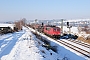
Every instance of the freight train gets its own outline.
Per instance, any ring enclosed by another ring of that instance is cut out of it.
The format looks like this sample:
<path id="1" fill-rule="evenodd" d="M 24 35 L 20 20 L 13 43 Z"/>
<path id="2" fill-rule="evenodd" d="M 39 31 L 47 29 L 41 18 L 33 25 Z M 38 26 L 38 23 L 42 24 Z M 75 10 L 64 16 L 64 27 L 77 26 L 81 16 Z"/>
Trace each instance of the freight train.
<path id="1" fill-rule="evenodd" d="M 34 23 L 29 26 L 34 29 L 47 35 L 51 37 L 58 38 L 59 38 L 61 33 L 61 29 L 58 27 L 54 25 L 48 25 L 38 24 L 34 24 Z"/>
<path id="2" fill-rule="evenodd" d="M 76 35 L 63 33 L 63 35 L 61 35 L 61 28 L 58 27 L 54 25 L 51 25 L 47 24 L 49 25 L 37 24 L 34 23 L 30 25 L 27 25 L 34 29 L 40 32 L 44 33 L 44 34 L 54 38 L 65 39 L 77 39 L 79 37 Z"/>

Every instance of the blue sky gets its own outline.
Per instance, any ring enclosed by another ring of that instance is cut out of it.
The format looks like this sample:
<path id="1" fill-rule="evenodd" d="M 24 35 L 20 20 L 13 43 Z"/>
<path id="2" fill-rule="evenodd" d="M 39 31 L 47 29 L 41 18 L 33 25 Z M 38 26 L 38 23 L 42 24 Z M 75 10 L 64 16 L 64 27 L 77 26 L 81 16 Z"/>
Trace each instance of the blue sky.
<path id="1" fill-rule="evenodd" d="M 90 0 L 0 0 L 0 21 L 7 21 L 11 20 L 9 21 L 18 20 L 24 18 L 26 18 L 28 20 L 32 20 L 39 19 L 37 20 L 41 19 L 40 20 L 44 19 L 42 20 L 47 19 L 62 19 L 60 18 L 69 19 L 77 19 L 81 18 L 79 19 L 86 18 L 90 18 Z"/>

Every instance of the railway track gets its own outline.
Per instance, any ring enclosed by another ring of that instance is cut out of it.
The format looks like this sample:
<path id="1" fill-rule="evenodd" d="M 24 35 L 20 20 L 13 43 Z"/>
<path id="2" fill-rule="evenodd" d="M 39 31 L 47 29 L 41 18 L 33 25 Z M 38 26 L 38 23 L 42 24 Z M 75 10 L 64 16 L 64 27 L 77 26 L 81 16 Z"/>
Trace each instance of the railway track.
<path id="1" fill-rule="evenodd" d="M 52 39 L 67 47 L 75 51 L 88 58 L 89 60 L 90 58 L 90 51 L 88 51 L 78 46 L 76 46 L 70 43 L 63 40 L 61 40 L 50 38 Z M 87 44 L 80 42 L 71 40 L 67 40 L 74 43 L 80 45 L 89 49 L 90 47 L 90 45 L 88 44 Z"/>
<path id="2" fill-rule="evenodd" d="M 80 45 L 85 47 L 90 48 L 90 45 L 76 40 L 67 40 L 69 41 Z"/>
<path id="3" fill-rule="evenodd" d="M 90 58 L 90 52 L 81 48 L 74 45 L 70 43 L 63 40 L 61 40 L 53 39 L 58 42 L 71 49 L 79 53 L 88 58 Z M 83 46 L 82 44 L 84 43 L 81 44 L 80 42 L 79 45 L 80 44 Z M 87 46 L 88 46 L 88 44 L 86 44 Z M 72 42 L 72 41 L 71 40 L 71 42 Z M 76 44 L 77 44 L 77 43 L 76 42 Z M 84 47 L 85 47 L 85 46 L 84 45 Z M 87 47 L 87 48 L 88 48 L 88 47 Z"/>
<path id="4" fill-rule="evenodd" d="M 88 58 L 90 58 L 90 52 L 83 49 L 79 47 L 73 45 L 69 43 L 62 40 L 58 40 L 56 41 L 66 46 L 66 47 L 70 47 L 68 48 L 72 49 L 77 52 L 87 57 Z"/>

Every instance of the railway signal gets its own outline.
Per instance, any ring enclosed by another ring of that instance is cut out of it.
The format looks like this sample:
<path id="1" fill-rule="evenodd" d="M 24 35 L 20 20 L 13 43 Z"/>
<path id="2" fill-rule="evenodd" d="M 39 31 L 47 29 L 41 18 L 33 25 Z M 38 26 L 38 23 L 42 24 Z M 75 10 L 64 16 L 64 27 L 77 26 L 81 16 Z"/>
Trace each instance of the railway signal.
<path id="1" fill-rule="evenodd" d="M 69 22 L 67 22 L 67 26 L 69 26 Z"/>
<path id="2" fill-rule="evenodd" d="M 71 32 L 72 25 L 71 27 L 68 21 L 67 24 L 67 28 L 69 28 L 69 35 Z"/>

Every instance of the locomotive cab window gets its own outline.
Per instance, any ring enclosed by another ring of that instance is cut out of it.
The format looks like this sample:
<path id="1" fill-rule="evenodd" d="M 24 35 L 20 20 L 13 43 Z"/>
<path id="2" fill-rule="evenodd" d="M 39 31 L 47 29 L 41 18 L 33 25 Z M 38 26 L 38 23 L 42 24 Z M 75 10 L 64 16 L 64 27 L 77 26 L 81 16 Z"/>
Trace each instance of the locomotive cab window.
<path id="1" fill-rule="evenodd" d="M 60 31 L 59 27 L 57 30 L 58 31 Z"/>
<path id="2" fill-rule="evenodd" d="M 55 31 L 56 31 L 56 28 L 52 29 Z"/>
<path id="3" fill-rule="evenodd" d="M 59 28 L 55 28 L 52 30 L 56 31 L 60 31 L 60 29 Z"/>

